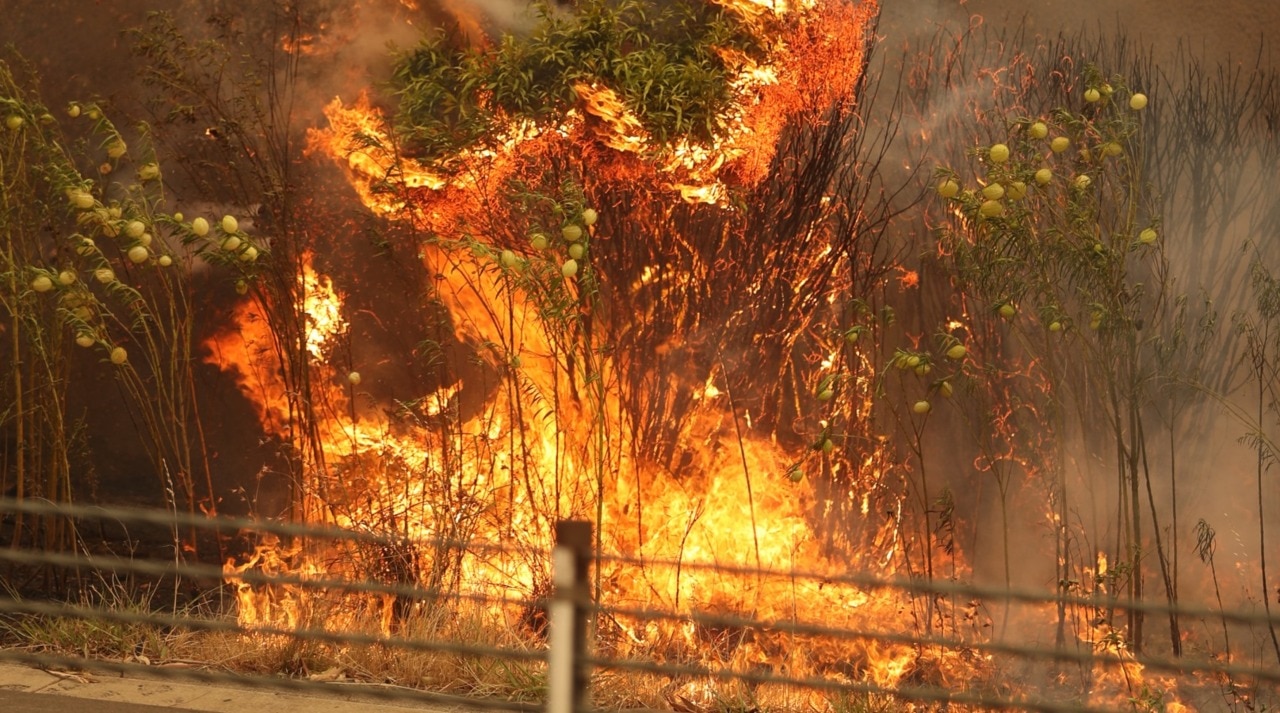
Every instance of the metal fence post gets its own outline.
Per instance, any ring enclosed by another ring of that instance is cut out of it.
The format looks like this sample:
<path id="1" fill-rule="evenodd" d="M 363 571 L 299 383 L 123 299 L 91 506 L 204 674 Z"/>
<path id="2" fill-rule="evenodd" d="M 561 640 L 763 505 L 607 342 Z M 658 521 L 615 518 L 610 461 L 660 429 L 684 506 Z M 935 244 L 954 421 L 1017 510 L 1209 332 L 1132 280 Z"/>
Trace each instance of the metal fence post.
<path id="1" fill-rule="evenodd" d="M 556 543 L 552 551 L 552 577 L 553 591 L 548 610 L 549 629 L 547 713 L 580 713 L 590 706 L 588 691 L 589 673 L 582 662 L 586 654 L 587 625 L 590 588 L 588 573 L 592 558 L 592 524 L 587 521 L 562 521 L 555 524 Z"/>

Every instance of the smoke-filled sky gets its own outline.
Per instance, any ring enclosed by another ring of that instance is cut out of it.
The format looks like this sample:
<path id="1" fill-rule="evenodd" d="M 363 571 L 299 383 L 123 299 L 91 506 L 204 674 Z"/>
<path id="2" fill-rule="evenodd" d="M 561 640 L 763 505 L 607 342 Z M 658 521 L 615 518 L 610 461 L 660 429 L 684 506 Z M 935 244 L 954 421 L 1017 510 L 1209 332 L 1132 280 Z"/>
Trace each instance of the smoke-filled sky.
<path id="1" fill-rule="evenodd" d="M 1093 4 L 1055 0 L 883 0 L 882 34 L 892 47 L 923 33 L 931 34 L 939 23 L 979 14 L 990 27 L 1018 25 L 1025 18 L 1027 29 L 1036 33 L 1122 27 L 1131 38 L 1154 47 L 1157 54 L 1172 52 L 1180 43 L 1214 61 L 1229 56 L 1253 61 L 1262 38 L 1280 33 L 1280 3 L 1261 0 L 1099 0 Z M 37 66 L 45 78 L 45 87 L 60 100 L 97 94 L 110 99 L 128 85 L 134 71 L 122 30 L 140 23 L 148 11 L 162 9 L 176 12 L 197 29 L 206 14 L 217 11 L 239 14 L 260 6 L 219 0 L 116 0 L 101 2 L 19 0 L 5 5 L 5 21 L 0 28 L 0 43 L 12 43 Z M 453 20 L 467 32 L 521 31 L 532 19 L 527 0 L 423 0 L 416 11 L 392 0 L 372 0 L 359 4 L 319 0 L 302 3 L 332 14 L 330 29 L 347 35 L 348 28 L 357 32 L 354 44 L 373 55 L 384 53 L 388 41 L 403 47 L 413 42 L 416 31 Z M 346 64 L 346 72 L 372 65 L 362 61 Z M 1275 67 L 1278 58 L 1267 54 L 1263 63 Z"/>
<path id="2" fill-rule="evenodd" d="M 1055 0 L 884 0 L 882 30 L 892 47 L 920 32 L 931 33 L 939 20 L 953 20 L 970 15 L 981 16 L 988 25 L 998 28 L 1016 26 L 1024 20 L 1031 33 L 1054 34 L 1060 31 L 1123 29 L 1130 39 L 1152 47 L 1158 58 L 1173 52 L 1180 43 L 1192 51 L 1214 61 L 1230 57 L 1252 62 L 1263 39 L 1280 35 L 1280 3 L 1268 0 L 1097 0 L 1082 2 Z M 1268 52 L 1262 63 L 1274 67 L 1280 64 L 1280 56 Z"/>

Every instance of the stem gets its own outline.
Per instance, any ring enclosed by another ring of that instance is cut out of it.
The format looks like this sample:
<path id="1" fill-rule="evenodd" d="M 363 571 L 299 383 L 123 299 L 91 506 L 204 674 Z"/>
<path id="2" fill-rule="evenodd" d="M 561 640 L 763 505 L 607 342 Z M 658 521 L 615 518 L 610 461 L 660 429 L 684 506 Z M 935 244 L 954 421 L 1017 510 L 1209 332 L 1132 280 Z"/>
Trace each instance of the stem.
<path id="1" fill-rule="evenodd" d="M 1260 552 L 1261 595 L 1266 615 L 1270 620 L 1271 614 L 1268 585 L 1265 526 L 1263 477 L 1265 456 L 1261 435 L 1265 402 L 1265 385 L 1262 366 L 1265 362 L 1266 339 L 1268 335 L 1264 334 L 1261 343 L 1261 352 L 1255 356 L 1255 365 L 1258 375 L 1257 425 L 1259 432 L 1257 451 L 1257 467 L 1256 476 L 1259 519 L 1258 523 Z M 1277 635 L 1274 625 L 1269 622 L 1268 629 L 1278 661 L 1280 661 L 1280 639 Z"/>
<path id="2" fill-rule="evenodd" d="M 727 371 L 721 357 L 717 355 L 722 372 L 725 376 L 725 392 L 730 408 L 734 425 L 743 471 L 748 498 L 749 511 L 752 528 L 754 551 L 757 571 L 761 569 L 762 565 L 754 504 L 754 499 L 747 455 L 745 449 L 744 437 L 737 414 L 737 410 L 731 388 L 728 383 Z"/>
<path id="3" fill-rule="evenodd" d="M 1178 597 L 1179 583 L 1178 571 L 1179 563 L 1178 533 L 1180 532 L 1178 521 L 1177 480 L 1176 474 L 1177 465 L 1174 428 L 1177 422 L 1178 409 L 1172 407 L 1174 399 L 1171 395 L 1171 416 L 1170 427 L 1168 431 L 1170 460 L 1171 516 L 1172 525 L 1171 534 L 1171 574 L 1170 581 L 1172 601 L 1176 602 Z"/>
<path id="4" fill-rule="evenodd" d="M 1139 482 L 1137 470 L 1137 448 L 1135 442 L 1131 442 L 1128 451 L 1129 461 L 1127 470 L 1130 488 L 1130 504 L 1133 533 L 1130 567 L 1131 587 L 1131 600 L 1136 605 L 1141 603 L 1143 595 L 1142 558 L 1142 542 L 1141 501 L 1139 495 Z M 1141 653 L 1143 636 L 1143 612 L 1137 608 L 1130 610 L 1131 633 L 1131 642 L 1134 653 Z M 1136 436 L 1137 422 L 1136 403 L 1130 402 L 1131 439 Z"/>
<path id="5" fill-rule="evenodd" d="M 1221 622 L 1224 638 L 1224 647 L 1227 664 L 1231 662 L 1231 649 L 1229 641 L 1229 637 L 1227 621 L 1225 614 L 1225 608 L 1222 599 L 1218 578 L 1216 574 L 1216 566 L 1210 554 L 1209 560 L 1216 598 L 1219 605 L 1219 610 L 1222 615 Z"/>
<path id="6" fill-rule="evenodd" d="M 16 483 L 15 498 L 20 501 L 25 498 L 25 461 L 26 439 L 24 429 L 24 413 L 21 363 L 20 320 L 15 309 L 10 312 L 14 317 L 11 330 L 12 362 L 15 398 L 14 407 L 16 430 Z M 15 549 L 19 548 L 24 522 L 23 512 L 16 515 L 13 539 L 11 545 Z M 10 277 L 10 293 L 17 299 L 16 271 L 11 268 Z"/>
<path id="7" fill-rule="evenodd" d="M 1140 447 L 1147 495 L 1152 521 L 1152 525 L 1159 563 L 1166 590 L 1166 597 L 1170 608 L 1168 612 L 1172 650 L 1175 656 L 1182 655 L 1180 629 L 1176 607 L 1177 597 L 1170 571 L 1169 564 L 1164 548 L 1156 508 L 1145 445 L 1145 437 L 1140 430 L 1138 436 L 1138 443 Z"/>

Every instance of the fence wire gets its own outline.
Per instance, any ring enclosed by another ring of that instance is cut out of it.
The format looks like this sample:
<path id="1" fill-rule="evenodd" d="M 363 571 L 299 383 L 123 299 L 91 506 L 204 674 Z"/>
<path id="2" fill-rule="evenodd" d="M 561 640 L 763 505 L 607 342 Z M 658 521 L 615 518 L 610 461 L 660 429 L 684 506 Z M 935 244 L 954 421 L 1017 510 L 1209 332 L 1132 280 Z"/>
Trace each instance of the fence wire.
<path id="1" fill-rule="evenodd" d="M 0 561 L 12 572 L 54 569 L 94 584 L 62 599 L 13 589 L 0 594 L 0 661 L 50 668 L 88 669 L 309 693 L 338 693 L 379 700 L 492 710 L 565 712 L 589 706 L 585 689 L 556 698 L 557 680 L 574 686 L 627 679 L 635 696 L 620 704 L 637 711 L 653 708 L 654 699 L 685 713 L 734 708 L 729 697 L 781 692 L 768 704 L 736 702 L 751 710 L 786 709 L 778 700 L 796 701 L 795 710 L 874 708 L 871 701 L 890 700 L 924 709 L 1017 710 L 1059 713 L 1157 708 L 1165 702 L 1144 676 L 1163 674 L 1164 692 L 1242 704 L 1245 709 L 1280 703 L 1280 667 L 1259 654 L 1250 659 L 1199 650 L 1178 656 L 1131 652 L 1121 644 L 1081 640 L 1042 645 L 966 631 L 921 625 L 909 616 L 858 626 L 685 606 L 621 603 L 592 595 L 586 567 L 641 571 L 668 569 L 733 580 L 805 582 L 889 593 L 905 602 L 965 599 L 972 606 L 1022 605 L 1177 617 L 1255 632 L 1280 629 L 1280 616 L 1100 596 L 988 587 L 946 580 L 888 579 L 860 573 L 818 573 L 580 552 L 572 587 L 524 591 L 525 596 L 355 577 L 349 572 L 269 571 L 252 567 L 71 552 L 48 552 L 16 546 L 0 549 Z M 306 678 L 306 665 L 285 677 L 190 662 L 170 666 L 129 651 L 103 652 L 57 640 L 55 622 L 234 638 L 247 647 L 274 645 L 286 650 L 317 646 L 345 654 L 352 673 L 343 685 Z M 414 538 L 394 534 L 226 517 L 202 517 L 165 511 L 0 499 L 0 523 L 16 514 L 268 535 L 313 542 L 421 548 L 493 558 L 522 557 L 548 570 L 564 568 L 555 550 L 535 552 L 508 544 Z M 676 649 L 619 645 L 617 638 L 639 644 L 651 625 L 668 631 L 772 642 L 775 647 L 906 647 L 920 662 L 939 652 L 980 663 L 983 670 L 1034 671 L 1057 678 L 1048 685 L 1015 686 L 995 673 L 986 682 L 942 681 L 904 675 L 889 683 L 861 674 L 853 661 L 800 669 L 785 660 L 737 660 L 711 642 L 698 652 L 690 642 Z M 286 622 L 245 620 L 230 604 L 246 586 L 254 592 L 302 593 L 383 622 L 376 633 L 326 615 L 328 608 Z M 392 659 L 420 656 L 450 670 L 499 672 L 506 678 L 487 684 L 479 677 L 461 687 L 364 670 L 351 653 L 358 648 Z M 125 581 L 186 582 L 220 595 L 186 606 L 163 606 L 154 595 L 138 605 L 114 606 L 109 597 L 84 595 Z M 455 634 L 471 625 L 460 611 L 490 611 L 510 629 L 492 640 L 468 640 Z M 575 631 L 574 647 L 566 647 L 556 627 Z M 595 624 L 577 627 L 555 612 L 572 611 L 573 620 Z M 662 689 L 637 706 L 644 687 Z M 569 666 L 578 676 L 558 677 L 559 666 Z M 737 693 L 717 693 L 716 685 L 728 686 Z M 453 627 L 415 625 L 427 620 Z M 571 701 L 556 708 L 549 701 Z"/>

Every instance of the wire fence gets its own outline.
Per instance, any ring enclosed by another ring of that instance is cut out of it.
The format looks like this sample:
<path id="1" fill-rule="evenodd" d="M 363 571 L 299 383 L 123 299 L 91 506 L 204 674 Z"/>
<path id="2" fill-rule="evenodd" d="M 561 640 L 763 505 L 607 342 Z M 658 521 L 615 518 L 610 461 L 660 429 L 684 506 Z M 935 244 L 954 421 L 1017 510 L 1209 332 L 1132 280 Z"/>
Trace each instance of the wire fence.
<path id="1" fill-rule="evenodd" d="M 52 552 L 17 545 L 0 549 L 9 591 L 0 594 L 0 660 L 46 668 L 86 668 L 204 682 L 485 710 L 569 712 L 605 708 L 687 711 L 956 709 L 1041 711 L 1174 710 L 1257 710 L 1280 703 L 1280 665 L 1266 653 L 1267 635 L 1280 627 L 1280 619 L 1262 612 L 1129 600 L 1101 585 L 1087 591 L 1064 583 L 1053 591 L 1030 591 L 919 577 L 888 580 L 861 573 L 820 573 L 663 560 L 597 552 L 590 522 L 557 522 L 553 547 L 532 553 L 526 546 L 468 541 L 408 542 L 405 536 L 246 519 L 197 517 L 173 512 L 2 499 L 0 521 L 11 527 L 21 517 L 206 529 L 293 541 L 367 547 L 390 554 L 411 547 L 468 555 L 480 563 L 515 556 L 551 572 L 547 585 L 470 588 L 461 582 L 426 585 L 393 566 L 385 576 L 353 576 L 351 568 L 266 566 L 256 560 L 225 565 L 90 552 Z M 1198 628 L 1181 646 L 1131 646 L 1121 625 L 1139 616 Z M 679 601 L 681 578 L 754 591 L 754 604 Z M 644 573 L 654 581 L 676 581 L 676 600 L 654 588 L 652 597 L 631 601 L 612 595 L 610 580 Z M 275 615 L 254 617 L 245 597 L 273 600 Z M 43 596 L 37 579 L 73 582 L 58 597 Z M 790 616 L 761 599 L 789 591 Z M 481 636 L 480 611 L 505 624 Z M 240 654 L 200 657 L 212 643 Z M 247 663 L 243 651 L 271 652 Z"/>

